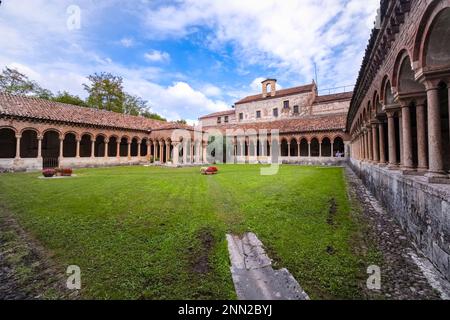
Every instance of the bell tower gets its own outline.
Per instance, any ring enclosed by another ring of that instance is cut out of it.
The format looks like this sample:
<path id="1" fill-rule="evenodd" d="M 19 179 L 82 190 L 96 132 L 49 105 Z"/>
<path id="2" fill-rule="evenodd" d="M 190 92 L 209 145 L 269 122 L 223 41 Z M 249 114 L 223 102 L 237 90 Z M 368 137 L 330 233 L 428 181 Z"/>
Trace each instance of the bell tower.
<path id="1" fill-rule="evenodd" d="M 272 97 L 274 97 L 276 94 L 276 86 L 277 80 L 275 79 L 267 79 L 262 82 L 262 92 L 263 98 Z"/>

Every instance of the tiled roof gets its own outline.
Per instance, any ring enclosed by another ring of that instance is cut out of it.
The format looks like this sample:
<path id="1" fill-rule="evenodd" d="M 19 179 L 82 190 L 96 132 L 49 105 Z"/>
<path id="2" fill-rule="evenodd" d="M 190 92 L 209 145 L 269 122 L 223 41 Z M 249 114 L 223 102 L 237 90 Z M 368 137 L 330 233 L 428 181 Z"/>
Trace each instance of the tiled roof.
<path id="1" fill-rule="evenodd" d="M 207 118 L 223 116 L 235 114 L 235 110 L 228 110 L 226 111 L 218 112 L 203 116 L 200 118 L 199 118 L 200 120 L 203 119 Z"/>
<path id="2" fill-rule="evenodd" d="M 311 92 L 315 89 L 315 84 L 310 84 L 308 85 L 295 87 L 276 91 L 276 93 L 274 97 L 270 96 L 270 94 L 267 98 L 263 98 L 262 94 L 255 95 L 251 96 L 249 96 L 235 103 L 237 104 L 241 104 L 259 101 L 278 98 L 292 95 L 306 93 Z"/>
<path id="3" fill-rule="evenodd" d="M 335 115 L 318 116 L 314 116 L 302 118 L 280 120 L 276 121 L 268 122 L 243 123 L 233 124 L 221 127 L 222 130 L 226 130 L 230 129 L 235 130 L 241 129 L 242 130 L 248 130 L 250 129 L 261 130 L 265 129 L 270 130 L 274 130 L 278 129 L 281 133 L 301 133 L 327 131 L 345 130 L 347 114 L 333 114 Z"/>
<path id="4" fill-rule="evenodd" d="M 126 115 L 113 112 L 76 106 L 42 99 L 19 96 L 4 93 L 0 93 L 0 116 L 4 115 L 42 120 L 46 120 L 71 123 L 76 124 L 100 126 L 136 130 L 162 129 L 166 128 L 185 127 L 178 124 L 164 122 L 137 116 Z"/>
<path id="5" fill-rule="evenodd" d="M 353 94 L 353 92 L 347 92 L 345 93 L 333 94 L 329 95 L 317 96 L 314 103 L 316 104 L 327 103 L 343 101 L 349 100 L 349 102 L 352 98 Z"/>

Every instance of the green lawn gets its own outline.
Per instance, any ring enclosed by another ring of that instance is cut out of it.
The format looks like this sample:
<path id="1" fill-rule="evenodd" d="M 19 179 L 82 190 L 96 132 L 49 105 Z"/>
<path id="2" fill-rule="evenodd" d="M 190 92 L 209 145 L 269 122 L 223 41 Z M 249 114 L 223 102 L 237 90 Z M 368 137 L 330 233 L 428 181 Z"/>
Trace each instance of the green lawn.
<path id="1" fill-rule="evenodd" d="M 230 273 L 225 233 L 255 232 L 267 247 L 271 257 L 276 260 L 276 268 L 287 267 L 313 299 L 329 298 L 338 299 L 363 297 L 364 269 L 369 265 L 370 251 L 362 250 L 361 233 L 357 210 L 353 210 L 348 199 L 343 169 L 283 166 L 277 176 L 260 176 L 260 166 L 243 166 L 223 165 L 218 176 L 200 176 L 198 168 L 172 169 L 133 167 L 76 170 L 78 177 L 64 180 L 43 180 L 37 178 L 38 173 L 0 175 L 0 201 L 37 240 L 54 255 L 56 262 L 64 273 L 67 265 L 79 265 L 82 271 L 82 298 L 111 299 L 234 299 L 235 295 Z"/>

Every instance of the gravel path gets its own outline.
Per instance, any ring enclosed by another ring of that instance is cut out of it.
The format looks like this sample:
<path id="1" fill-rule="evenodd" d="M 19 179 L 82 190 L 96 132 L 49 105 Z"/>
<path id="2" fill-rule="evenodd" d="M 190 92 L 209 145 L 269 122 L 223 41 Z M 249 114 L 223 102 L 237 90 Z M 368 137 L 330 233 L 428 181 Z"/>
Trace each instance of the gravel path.
<path id="1" fill-rule="evenodd" d="M 381 298 L 399 300 L 427 300 L 448 299 L 450 295 L 450 285 L 422 254 L 415 249 L 405 233 L 392 216 L 387 213 L 365 187 L 362 182 L 354 173 L 350 168 L 346 168 L 346 174 L 349 187 L 350 196 L 361 203 L 364 221 L 368 224 L 368 232 L 367 236 L 377 247 L 383 256 L 383 263 L 381 267 L 382 287 L 380 292 L 373 292 L 369 295 L 381 295 Z"/>

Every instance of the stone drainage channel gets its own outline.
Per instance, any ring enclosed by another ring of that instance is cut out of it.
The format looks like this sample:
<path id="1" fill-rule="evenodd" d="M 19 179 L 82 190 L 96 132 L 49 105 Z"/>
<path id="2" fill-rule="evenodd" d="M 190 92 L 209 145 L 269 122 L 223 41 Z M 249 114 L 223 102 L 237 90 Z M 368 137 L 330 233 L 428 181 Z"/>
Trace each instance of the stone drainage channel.
<path id="1" fill-rule="evenodd" d="M 287 269 L 275 270 L 272 267 L 272 261 L 267 255 L 260 240 L 252 233 L 247 233 L 240 237 L 231 235 L 227 235 L 228 247 L 231 263 L 231 271 L 237 295 L 239 300 L 309 300 L 309 296 L 305 293 L 293 276 L 292 276 Z"/>

